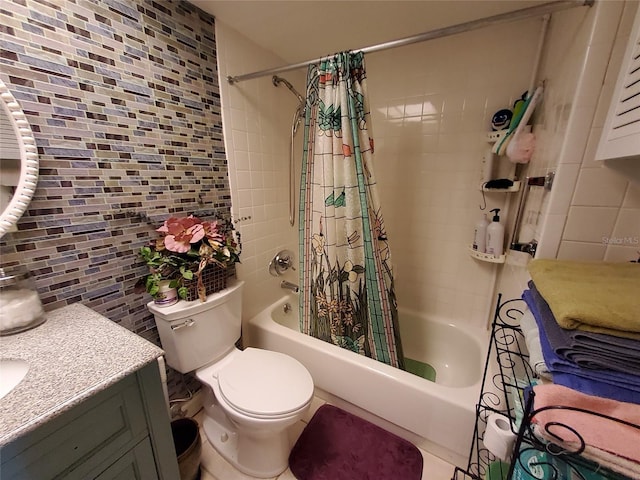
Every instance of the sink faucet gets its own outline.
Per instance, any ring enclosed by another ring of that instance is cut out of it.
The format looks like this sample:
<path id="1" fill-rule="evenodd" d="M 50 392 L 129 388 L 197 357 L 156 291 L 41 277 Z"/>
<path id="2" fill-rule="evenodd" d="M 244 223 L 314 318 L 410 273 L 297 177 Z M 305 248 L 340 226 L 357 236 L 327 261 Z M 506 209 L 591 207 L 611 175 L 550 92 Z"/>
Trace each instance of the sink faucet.
<path id="1" fill-rule="evenodd" d="M 296 293 L 300 292 L 299 291 L 299 287 L 295 284 L 284 280 L 280 283 L 281 288 L 291 290 Z"/>

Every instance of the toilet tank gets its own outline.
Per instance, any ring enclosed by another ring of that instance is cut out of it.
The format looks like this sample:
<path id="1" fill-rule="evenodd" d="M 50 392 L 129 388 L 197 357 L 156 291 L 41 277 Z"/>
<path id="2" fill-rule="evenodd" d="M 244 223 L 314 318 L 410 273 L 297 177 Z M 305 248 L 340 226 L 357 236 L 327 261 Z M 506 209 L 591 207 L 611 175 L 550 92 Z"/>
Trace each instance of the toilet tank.
<path id="1" fill-rule="evenodd" d="M 197 300 L 190 302 L 180 301 L 171 306 L 160 307 L 151 302 L 146 305 L 154 315 L 167 364 L 179 372 L 187 373 L 218 360 L 229 352 L 241 335 L 242 291 L 244 282 L 236 281 L 223 290 L 209 295 L 204 303 Z"/>

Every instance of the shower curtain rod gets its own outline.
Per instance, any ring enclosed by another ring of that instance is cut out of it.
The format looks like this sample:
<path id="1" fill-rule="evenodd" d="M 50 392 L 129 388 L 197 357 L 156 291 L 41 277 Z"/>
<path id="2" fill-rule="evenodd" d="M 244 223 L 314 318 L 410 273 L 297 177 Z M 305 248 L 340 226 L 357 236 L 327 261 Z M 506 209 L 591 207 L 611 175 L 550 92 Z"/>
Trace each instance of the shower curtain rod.
<path id="1" fill-rule="evenodd" d="M 496 24 L 510 22 L 547 14 L 566 9 L 583 6 L 592 6 L 596 0 L 558 0 L 542 4 L 475 20 L 429 31 L 424 33 L 355 50 L 365 53 L 371 53 L 421 42 L 465 32 Z M 318 62 L 323 58 L 318 58 L 311 60 L 236 76 L 227 76 L 227 81 L 231 84 L 260 77 L 302 68 Z"/>

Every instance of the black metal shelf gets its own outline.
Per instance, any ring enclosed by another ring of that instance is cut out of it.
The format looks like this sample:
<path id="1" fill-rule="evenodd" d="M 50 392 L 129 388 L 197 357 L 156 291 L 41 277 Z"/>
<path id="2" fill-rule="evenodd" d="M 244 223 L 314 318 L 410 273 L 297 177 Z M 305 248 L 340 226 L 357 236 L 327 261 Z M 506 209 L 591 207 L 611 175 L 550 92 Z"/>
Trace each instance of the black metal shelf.
<path id="1" fill-rule="evenodd" d="M 524 336 L 519 327 L 521 317 L 526 308 L 525 302 L 519 298 L 501 302 L 502 296 L 498 295 L 480 395 L 476 410 L 476 422 L 466 470 L 456 468 L 452 480 L 498 480 L 516 478 L 520 480 L 588 480 L 595 479 L 626 480 L 632 478 L 609 470 L 581 456 L 586 446 L 582 436 L 569 425 L 556 424 L 555 426 L 572 433 L 572 449 L 560 442 L 556 444 L 541 439 L 534 431 L 532 418 L 544 410 L 572 410 L 599 417 L 637 429 L 640 446 L 640 426 L 598 413 L 565 406 L 553 406 L 533 411 L 534 390 L 528 388 L 539 380 L 530 365 Z M 484 434 L 488 418 L 493 413 L 503 414 L 511 420 L 511 427 L 516 439 L 512 456 L 498 475 L 489 475 L 490 465 L 498 460 L 483 444 Z M 498 372 L 491 372 L 494 364 Z M 590 477 L 596 471 L 599 476 Z M 516 463 L 519 468 L 515 476 Z"/>

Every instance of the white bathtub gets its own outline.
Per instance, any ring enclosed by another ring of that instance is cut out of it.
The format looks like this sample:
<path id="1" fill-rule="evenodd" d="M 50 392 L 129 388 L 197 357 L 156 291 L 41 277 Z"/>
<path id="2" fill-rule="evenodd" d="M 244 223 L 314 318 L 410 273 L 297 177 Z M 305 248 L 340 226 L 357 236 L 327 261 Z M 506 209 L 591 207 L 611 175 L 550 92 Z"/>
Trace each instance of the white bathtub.
<path id="1" fill-rule="evenodd" d="M 400 427 L 391 430 L 457 466 L 466 467 L 475 422 L 475 405 L 478 399 L 488 334 L 479 330 L 470 331 L 455 325 L 422 317 L 412 312 L 400 310 L 401 335 L 405 357 L 428 363 L 436 369 L 436 383 L 303 334 L 299 333 L 297 295 L 291 295 L 281 299 L 250 320 L 247 325 L 246 338 L 251 345 L 288 354 L 303 363 L 312 375 L 316 387 L 327 393 L 376 416 L 368 419 L 389 428 L 385 421 Z M 291 306 L 290 312 L 285 313 L 285 303 Z"/>

